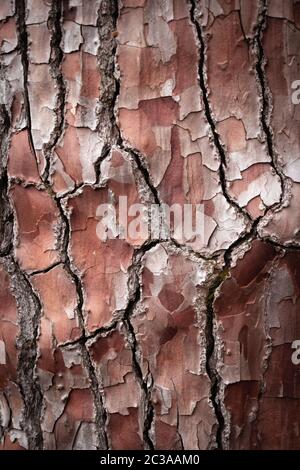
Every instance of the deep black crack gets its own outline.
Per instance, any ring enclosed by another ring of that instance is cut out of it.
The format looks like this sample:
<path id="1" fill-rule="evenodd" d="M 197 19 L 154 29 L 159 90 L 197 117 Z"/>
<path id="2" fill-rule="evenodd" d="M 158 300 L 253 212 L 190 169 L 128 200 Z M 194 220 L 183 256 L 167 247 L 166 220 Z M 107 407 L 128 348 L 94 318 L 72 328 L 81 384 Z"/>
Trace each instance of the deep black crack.
<path id="1" fill-rule="evenodd" d="M 225 426 L 225 420 L 222 412 L 221 399 L 219 394 L 220 390 L 221 379 L 217 370 L 215 345 L 214 322 L 215 318 L 214 311 L 214 303 L 218 290 L 229 274 L 232 266 L 232 255 L 240 247 L 248 242 L 250 243 L 255 239 L 259 239 L 266 242 L 279 249 L 288 249 L 285 245 L 278 243 L 271 239 L 259 237 L 257 230 L 260 221 L 262 217 L 258 217 L 252 224 L 251 229 L 236 240 L 224 251 L 224 268 L 216 274 L 210 286 L 206 300 L 206 309 L 207 313 L 206 324 L 206 341 L 207 345 L 206 356 L 206 369 L 211 382 L 211 399 L 215 412 L 218 423 L 216 435 L 217 449 L 223 449 L 223 433 Z M 293 244 L 290 249 L 295 249 Z M 300 246 L 296 247 L 300 252 Z"/>
<path id="2" fill-rule="evenodd" d="M 119 324 L 120 320 L 121 319 L 117 318 L 109 324 L 109 325 L 97 328 L 90 333 L 83 333 L 80 337 L 73 340 L 62 343 L 59 346 L 63 348 L 69 346 L 73 346 L 77 344 L 84 344 L 90 340 L 103 336 L 104 336 L 108 333 L 116 330 Z"/>
<path id="3" fill-rule="evenodd" d="M 229 268 L 231 267 L 232 259 L 232 255 L 233 251 L 240 247 L 242 245 L 246 242 L 251 240 L 257 237 L 257 228 L 261 219 L 262 218 L 257 218 L 252 224 L 251 229 L 245 233 L 237 239 L 226 249 L 224 253 L 224 257 L 225 267 Z"/>
<path id="4" fill-rule="evenodd" d="M 225 422 L 221 406 L 221 401 L 219 395 L 221 379 L 217 371 L 216 363 L 215 350 L 214 321 L 214 302 L 217 290 L 221 285 L 224 279 L 226 278 L 228 271 L 227 267 L 218 274 L 209 288 L 206 300 L 206 325 L 205 329 L 206 343 L 206 370 L 211 383 L 210 397 L 214 410 L 217 421 L 216 439 L 217 449 L 223 449 L 223 443 L 222 438 L 225 425 Z"/>
<path id="5" fill-rule="evenodd" d="M 139 362 L 137 353 L 138 345 L 134 330 L 129 317 L 131 310 L 133 309 L 140 299 L 140 294 L 136 294 L 135 298 L 128 304 L 128 310 L 127 308 L 128 315 L 123 319 L 124 323 L 127 334 L 127 337 L 131 346 L 132 353 L 133 367 L 137 378 L 139 382 L 144 395 L 145 402 L 144 403 L 144 414 L 145 418 L 144 421 L 143 436 L 144 442 L 149 450 L 154 450 L 154 445 L 152 441 L 150 436 L 150 432 L 152 424 L 154 417 L 154 407 L 151 399 L 151 395 L 153 383 L 153 380 L 149 373 L 146 378 L 143 377 L 143 373 Z M 149 386 L 148 381 L 149 377 L 151 380 L 151 386 Z M 140 292 L 140 286 L 136 289 Z"/>
<path id="6" fill-rule="evenodd" d="M 161 205 L 161 204 L 157 189 L 151 180 L 152 179 L 148 169 L 142 158 L 137 151 L 123 145 L 123 143 L 122 142 L 121 147 L 121 148 L 131 155 L 135 162 L 143 178 L 146 185 L 150 190 L 152 194 L 155 203 L 159 206 Z"/>
<path id="7" fill-rule="evenodd" d="M 228 275 L 230 271 L 232 263 L 232 253 L 245 243 L 250 241 L 256 237 L 257 233 L 257 227 L 259 220 L 257 219 L 252 225 L 251 229 L 232 243 L 224 252 L 224 266 L 222 270 L 217 273 L 210 285 L 206 299 L 206 326 L 205 330 L 206 342 L 206 370 L 211 382 L 211 399 L 218 424 L 216 432 L 216 443 L 218 449 L 223 449 L 223 433 L 225 426 L 225 421 L 222 410 L 222 406 L 220 394 L 220 385 L 222 381 L 217 369 L 217 360 L 215 346 L 215 342 L 214 323 L 215 319 L 214 308 L 214 303 L 218 290 Z"/>
<path id="8" fill-rule="evenodd" d="M 177 240 L 172 237 L 170 237 L 170 241 L 174 246 L 175 247 L 183 252 L 184 252 L 185 249 L 189 255 L 192 255 L 197 258 L 201 260 L 208 261 L 215 261 L 219 259 L 222 254 L 223 256 L 223 250 L 218 250 L 214 253 L 208 255 L 204 254 L 201 253 L 194 250 L 189 246 L 187 246 L 184 244 L 179 243 Z"/>
<path id="9" fill-rule="evenodd" d="M 290 242 L 286 243 L 282 243 L 279 241 L 277 241 L 269 237 L 263 237 L 259 236 L 259 239 L 263 241 L 268 244 L 272 245 L 274 247 L 282 250 L 291 251 L 300 251 L 300 246 Z"/>
<path id="10" fill-rule="evenodd" d="M 142 259 L 147 252 L 161 242 L 158 239 L 143 246 L 135 252 L 128 283 L 130 291 L 133 287 L 133 292 L 124 312 L 123 319 L 122 319 L 126 330 L 128 342 L 131 348 L 133 364 L 133 368 L 141 388 L 144 395 L 144 417 L 145 415 L 143 434 L 145 446 L 152 451 L 154 449 L 154 445 L 150 436 L 150 432 L 154 417 L 154 408 L 151 397 L 153 384 L 153 379 L 150 371 L 149 370 L 145 378 L 142 370 L 142 366 L 140 363 L 138 351 L 138 344 L 133 326 L 131 322 L 131 317 L 137 305 L 141 299 L 141 286 L 139 281 L 139 277 Z M 149 386 L 149 380 L 151 383 Z"/>
<path id="11" fill-rule="evenodd" d="M 100 157 L 96 160 L 94 164 L 95 178 L 95 184 L 98 185 L 99 185 L 101 176 L 101 165 L 102 163 L 106 158 L 109 154 L 111 150 L 111 146 L 107 144 L 105 144 L 102 150 Z"/>
<path id="12" fill-rule="evenodd" d="M 214 302 L 217 290 L 221 284 L 228 269 L 227 264 L 231 256 L 231 251 L 229 248 L 224 255 L 225 266 L 223 270 L 217 274 L 209 288 L 206 300 L 206 325 L 205 329 L 206 343 L 206 370 L 211 383 L 210 397 L 214 410 L 217 421 L 216 440 L 217 449 L 223 449 L 223 433 L 225 422 L 221 406 L 221 401 L 219 396 L 221 379 L 218 373 L 216 365 L 214 325 Z M 245 216 L 249 220 L 249 216 L 240 207 L 235 201 L 231 199 L 227 191 L 227 187 L 225 171 L 226 165 L 226 157 L 224 149 L 220 141 L 210 107 L 205 77 L 205 45 L 201 27 L 196 17 L 196 0 L 191 0 L 190 17 L 191 21 L 195 28 L 200 45 L 199 52 L 199 66 L 198 70 L 199 80 L 199 84 L 203 100 L 205 115 L 210 127 L 214 143 L 219 155 L 220 160 L 219 169 L 219 175 L 222 192 L 228 203 Z"/>
<path id="13" fill-rule="evenodd" d="M 261 103 L 262 103 L 260 116 L 262 129 L 265 135 L 268 153 L 270 159 L 270 163 L 280 181 L 281 189 L 281 193 L 279 203 L 274 204 L 267 209 L 268 210 L 273 209 L 282 205 L 285 192 L 285 178 L 277 162 L 278 160 L 274 147 L 273 136 L 273 132 L 270 124 L 270 120 L 272 109 L 271 97 L 265 72 L 265 65 L 266 61 L 263 48 L 262 41 L 263 32 L 267 26 L 267 12 L 268 8 L 267 4 L 267 0 L 259 0 L 261 10 L 258 16 L 258 20 L 255 33 L 253 40 L 254 47 L 257 53 L 257 60 L 255 66 L 256 73 L 261 93 Z"/>
<path id="14" fill-rule="evenodd" d="M 26 118 L 28 133 L 28 138 L 31 150 L 34 156 L 37 169 L 38 171 L 38 162 L 35 150 L 32 134 L 31 117 L 30 102 L 28 88 L 28 71 L 29 67 L 28 54 L 28 36 L 26 26 L 26 7 L 25 0 L 16 0 L 16 15 L 18 35 L 18 48 L 20 52 L 22 65 L 23 75 L 23 86 L 24 102 Z"/>
<path id="15" fill-rule="evenodd" d="M 33 276 L 40 274 L 45 274 L 47 273 L 56 267 L 60 265 L 61 265 L 61 261 L 57 261 L 47 267 L 43 269 L 40 269 L 32 271 L 29 274 L 30 277 Z"/>
<path id="16" fill-rule="evenodd" d="M 198 70 L 199 80 L 199 84 L 204 105 L 204 111 L 206 119 L 210 127 L 214 144 L 220 158 L 219 171 L 219 177 L 223 195 L 230 206 L 234 207 L 239 214 L 240 214 L 249 222 L 252 220 L 246 210 L 239 206 L 239 205 L 229 194 L 227 188 L 227 184 L 225 170 L 227 165 L 226 158 L 226 154 L 218 134 L 210 105 L 205 75 L 206 51 L 205 43 L 201 27 L 196 17 L 197 16 L 196 9 L 196 0 L 191 0 L 190 17 L 191 21 L 195 28 L 200 45 L 199 52 L 199 65 Z"/>
<path id="17" fill-rule="evenodd" d="M 0 231 L 1 235 L 0 246 L 0 257 L 6 256 L 12 251 L 13 247 L 13 212 L 10 205 L 8 194 L 8 181 L 7 174 L 1 174 L 0 181 Z"/>
<path id="18" fill-rule="evenodd" d="M 225 426 L 225 421 L 222 410 L 222 401 L 220 395 L 220 387 L 222 380 L 217 369 L 217 360 L 215 346 L 215 339 L 214 324 L 215 320 L 214 307 L 214 303 L 218 290 L 230 272 L 232 261 L 232 256 L 233 252 L 245 243 L 255 238 L 258 221 L 253 223 L 251 230 L 232 243 L 224 253 L 224 266 L 222 270 L 217 273 L 209 287 L 208 293 L 206 299 L 206 325 L 205 329 L 206 345 L 206 370 L 211 383 L 211 388 L 210 397 L 218 424 L 216 432 L 216 443 L 218 449 L 223 449 L 223 434 Z"/>
<path id="19" fill-rule="evenodd" d="M 95 409 L 95 417 L 96 431 L 98 439 L 98 450 L 107 450 L 109 447 L 106 431 L 107 414 L 106 410 L 104 406 L 103 399 L 100 388 L 95 369 L 91 360 L 89 352 L 85 344 L 82 344 L 81 350 L 83 361 L 88 373 L 90 379 L 91 387 L 94 399 Z"/>
<path id="20" fill-rule="evenodd" d="M 8 255 L 12 251 L 13 245 L 13 211 L 10 205 L 8 193 L 7 157 L 7 149 L 9 137 L 10 119 L 4 104 L 0 104 L 0 131 L 1 135 L 0 148 L 1 155 L 0 164 L 0 253 L 1 257 Z M 2 72 L 1 68 L 0 72 Z"/>

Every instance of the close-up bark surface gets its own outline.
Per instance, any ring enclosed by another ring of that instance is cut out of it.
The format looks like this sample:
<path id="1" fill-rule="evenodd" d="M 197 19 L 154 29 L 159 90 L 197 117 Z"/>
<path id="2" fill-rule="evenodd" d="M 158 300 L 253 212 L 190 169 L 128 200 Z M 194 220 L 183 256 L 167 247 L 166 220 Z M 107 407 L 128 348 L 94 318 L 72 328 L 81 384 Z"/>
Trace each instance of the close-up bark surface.
<path id="1" fill-rule="evenodd" d="M 0 0 L 0 450 L 108 449 L 121 450 L 300 449 L 300 0 Z M 197 207 L 202 207 L 201 233 L 177 235 L 175 215 L 170 230 L 153 230 L 154 213 L 166 225 L 166 207 Z M 144 207 L 143 216 L 135 223 L 132 207 Z M 124 197 L 130 210 L 121 212 Z M 138 236 L 127 228 L 134 223 Z M 102 206 L 107 207 L 103 224 Z"/>

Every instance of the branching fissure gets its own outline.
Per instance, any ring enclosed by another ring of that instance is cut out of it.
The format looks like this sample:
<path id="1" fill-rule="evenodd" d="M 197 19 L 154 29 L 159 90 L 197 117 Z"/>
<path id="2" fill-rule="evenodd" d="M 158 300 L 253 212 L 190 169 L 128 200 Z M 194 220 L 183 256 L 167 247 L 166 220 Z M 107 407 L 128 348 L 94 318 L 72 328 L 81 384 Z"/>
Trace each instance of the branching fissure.
<path id="1" fill-rule="evenodd" d="M 128 153 L 134 161 L 146 185 L 151 192 L 155 203 L 160 205 L 160 202 L 157 190 L 151 181 L 151 177 L 146 165 L 136 150 L 131 148 L 124 144 L 120 129 L 117 123 L 116 110 L 116 106 L 120 90 L 120 83 L 116 75 L 116 60 L 117 46 L 114 34 L 117 28 L 117 23 L 119 15 L 119 6 L 117 0 L 110 1 L 104 0 L 101 4 L 98 14 L 98 19 L 97 23 L 98 27 L 100 46 L 98 52 L 98 61 L 100 70 L 105 71 L 104 81 L 102 84 L 103 91 L 101 93 L 98 113 L 99 123 L 97 129 L 101 136 L 109 137 L 110 145 L 106 142 L 103 154 L 95 165 L 96 179 L 98 183 L 100 179 L 100 165 L 109 153 L 114 144 L 122 150 Z M 151 399 L 151 388 L 143 377 L 142 369 L 139 363 L 137 351 L 138 347 L 136 336 L 130 319 L 131 313 L 140 299 L 140 286 L 137 278 L 134 282 L 136 286 L 124 312 L 122 320 L 126 330 L 128 342 L 131 347 L 133 362 L 133 368 L 138 379 L 144 396 L 145 414 L 143 434 L 144 444 L 147 448 L 152 449 L 154 448 L 149 432 L 151 428 L 154 415 L 154 411 Z M 134 279 L 137 275 L 135 271 L 141 268 L 141 260 L 146 251 L 152 248 L 158 242 L 156 241 L 145 245 L 140 249 L 135 251 L 128 282 L 130 292 L 132 283 L 131 272 Z"/>
<path id="2" fill-rule="evenodd" d="M 206 325 L 205 329 L 206 343 L 206 370 L 211 383 L 210 397 L 214 410 L 217 422 L 216 437 L 216 444 L 218 449 L 223 449 L 223 432 L 225 425 L 225 420 L 222 411 L 219 393 L 221 379 L 217 370 L 215 345 L 214 322 L 214 302 L 217 291 L 223 280 L 228 268 L 227 264 L 230 262 L 231 254 L 230 248 L 224 254 L 225 268 L 217 274 L 209 288 L 206 300 Z M 216 130 L 216 126 L 213 118 L 209 101 L 208 92 L 205 75 L 206 49 L 201 26 L 197 18 L 197 8 L 195 0 L 191 0 L 190 5 L 190 19 L 195 28 L 199 43 L 199 66 L 198 70 L 199 80 L 199 84 L 204 105 L 204 112 L 211 131 L 214 144 L 219 156 L 220 161 L 219 166 L 219 175 L 222 192 L 228 203 L 233 207 L 250 222 L 250 217 L 240 207 L 236 202 L 232 200 L 227 191 L 227 187 L 225 171 L 226 165 L 226 155 Z M 237 240 L 237 245 L 240 239 Z"/>
<path id="3" fill-rule="evenodd" d="M 209 100 L 209 95 L 205 77 L 206 47 L 201 25 L 197 17 L 197 9 L 196 0 L 191 0 L 191 21 L 194 25 L 196 30 L 200 46 L 199 75 L 199 83 L 204 105 L 205 115 L 210 127 L 214 143 L 220 157 L 219 176 L 223 194 L 229 204 L 236 209 L 238 213 L 242 214 L 248 223 L 248 229 L 234 241 L 224 253 L 224 268 L 217 273 L 209 289 L 206 302 L 207 310 L 206 337 L 207 346 L 206 359 L 206 367 L 208 375 L 211 381 L 211 398 L 214 408 L 218 424 L 216 435 L 217 447 L 223 449 L 223 433 L 225 426 L 225 420 L 222 411 L 220 392 L 221 379 L 217 370 L 215 344 L 216 340 L 214 330 L 214 301 L 220 286 L 231 268 L 232 262 L 232 254 L 245 243 L 249 242 L 258 236 L 257 229 L 260 222 L 270 208 L 265 211 L 264 215 L 260 216 L 253 221 L 245 210 L 238 205 L 229 195 L 227 190 L 226 173 L 226 154 L 218 135 Z M 264 18 L 260 23 L 259 29 L 256 38 L 260 52 L 256 68 L 261 81 L 263 99 L 262 120 L 262 126 L 266 135 L 270 157 L 273 163 L 274 169 L 280 178 L 283 189 L 283 177 L 275 164 L 273 147 L 272 134 L 267 122 L 266 116 L 270 111 L 270 104 L 268 100 L 264 75 L 263 70 L 264 57 L 260 41 L 261 34 L 264 23 Z"/>

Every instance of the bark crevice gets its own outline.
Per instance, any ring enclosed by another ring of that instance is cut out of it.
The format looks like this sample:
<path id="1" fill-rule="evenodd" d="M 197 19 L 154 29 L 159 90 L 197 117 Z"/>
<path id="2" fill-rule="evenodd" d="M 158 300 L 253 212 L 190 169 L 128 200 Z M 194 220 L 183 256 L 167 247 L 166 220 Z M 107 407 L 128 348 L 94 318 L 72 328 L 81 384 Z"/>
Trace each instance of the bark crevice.
<path id="1" fill-rule="evenodd" d="M 234 208 L 248 223 L 252 221 L 249 215 L 230 195 L 227 188 L 226 171 L 227 164 L 226 159 L 226 153 L 218 134 L 209 99 L 209 92 L 206 77 L 206 46 L 204 36 L 201 25 L 197 16 L 197 0 L 190 0 L 190 16 L 191 22 L 194 26 L 199 43 L 199 62 L 198 71 L 199 85 L 204 106 L 204 114 L 210 128 L 212 141 L 219 157 L 219 177 L 223 195 L 230 206 Z"/>
<path id="2" fill-rule="evenodd" d="M 255 68 L 258 84 L 260 89 L 261 105 L 261 111 L 260 115 L 261 127 L 265 136 L 267 149 L 270 160 L 270 163 L 280 182 L 281 192 L 279 202 L 267 207 L 264 216 L 271 210 L 282 207 L 285 198 L 286 188 L 285 177 L 278 163 L 278 156 L 274 147 L 273 131 L 270 122 L 272 111 L 272 101 L 271 92 L 268 87 L 267 79 L 265 71 L 266 60 L 262 42 L 263 33 L 267 25 L 267 15 L 268 7 L 267 0 L 259 0 L 259 10 L 255 34 L 253 40 L 253 45 L 256 58 Z"/>
<path id="3" fill-rule="evenodd" d="M 22 427 L 26 435 L 29 450 L 42 449 L 43 445 L 43 437 L 41 427 L 42 403 L 42 394 L 36 369 L 36 365 L 38 353 L 37 343 L 38 339 L 40 318 L 42 313 L 42 306 L 39 297 L 35 292 L 26 273 L 21 268 L 14 255 L 14 213 L 8 194 L 7 155 L 10 133 L 10 118 L 5 106 L 1 104 L 1 183 L 1 223 L 1 243 L 5 245 L 1 252 L 1 261 L 10 279 L 11 289 L 16 300 L 18 313 L 18 320 L 20 331 L 16 341 L 18 351 L 17 370 L 17 381 L 23 401 L 24 406 L 22 420 Z"/>
<path id="4" fill-rule="evenodd" d="M 61 68 L 63 57 L 63 52 L 61 48 L 62 32 L 61 24 L 62 12 L 62 0 L 53 0 L 51 9 L 48 18 L 48 26 L 52 34 L 51 35 L 50 45 L 51 49 L 50 60 L 50 69 L 52 76 L 55 81 L 57 89 L 55 113 L 55 126 L 51 133 L 49 141 L 43 145 L 43 149 L 45 157 L 45 168 L 42 176 L 43 182 L 49 182 L 51 170 L 51 162 L 53 150 L 62 134 L 65 120 L 64 116 L 65 112 L 66 86 L 62 73 Z"/>

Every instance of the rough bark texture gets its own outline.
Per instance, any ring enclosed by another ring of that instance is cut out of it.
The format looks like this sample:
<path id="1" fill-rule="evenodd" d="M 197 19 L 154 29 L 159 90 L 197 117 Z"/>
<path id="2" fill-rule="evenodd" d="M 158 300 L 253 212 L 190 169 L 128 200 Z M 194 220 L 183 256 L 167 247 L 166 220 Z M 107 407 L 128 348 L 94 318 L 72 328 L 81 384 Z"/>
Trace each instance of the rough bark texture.
<path id="1" fill-rule="evenodd" d="M 0 180 L 0 447 L 6 449 L 300 449 L 300 369 L 292 358 L 294 342 L 300 339 L 300 105 L 291 103 L 292 83 L 300 77 L 300 0 L 90 0 L 3 0 L 0 4 L 0 121 L 1 143 Z M 143 203 L 150 211 L 150 204 L 204 204 L 204 235 L 184 240 L 156 237 L 144 231 L 138 239 L 118 236 L 101 241 L 97 235 L 99 203 L 118 204 L 118 197 L 126 195 L 130 204 Z"/>

